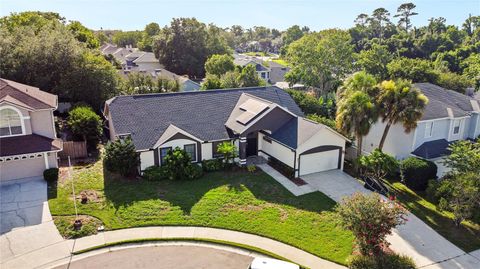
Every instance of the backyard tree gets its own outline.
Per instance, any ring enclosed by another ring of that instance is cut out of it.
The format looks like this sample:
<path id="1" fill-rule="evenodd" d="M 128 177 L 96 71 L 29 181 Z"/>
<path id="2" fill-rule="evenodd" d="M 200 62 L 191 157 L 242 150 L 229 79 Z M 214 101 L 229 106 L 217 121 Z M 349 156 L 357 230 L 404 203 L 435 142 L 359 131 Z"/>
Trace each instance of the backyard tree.
<path id="1" fill-rule="evenodd" d="M 205 63 L 209 56 L 216 54 L 226 54 L 231 51 L 227 44 L 218 27 L 211 25 L 208 26 L 198 21 L 194 18 L 174 18 L 169 26 L 164 27 L 156 37 L 153 46 L 153 50 L 160 62 L 166 69 L 178 74 L 186 74 L 192 77 L 203 77 L 205 73 Z"/>
<path id="2" fill-rule="evenodd" d="M 258 74 L 257 74 L 255 66 L 253 64 L 249 64 L 242 68 L 241 72 L 240 73 L 237 78 L 238 83 L 241 87 L 245 87 L 260 86 L 265 85 L 265 82 L 259 78 Z"/>
<path id="3" fill-rule="evenodd" d="M 391 126 L 397 123 L 401 123 L 403 125 L 405 132 L 409 133 L 410 131 L 415 129 L 417 125 L 417 121 L 421 119 L 423 115 L 424 109 L 428 102 L 428 98 L 424 95 L 409 82 L 404 80 L 395 81 L 385 81 L 380 84 L 380 90 L 377 101 L 379 116 L 385 124 L 385 127 L 379 145 L 379 149 L 382 150 L 387 136 Z"/>
<path id="4" fill-rule="evenodd" d="M 368 195 L 360 193 L 356 193 L 349 197 L 344 198 L 340 204 L 336 206 L 336 211 L 344 228 L 352 231 L 356 239 L 357 245 L 362 255 L 378 255 L 382 253 L 383 248 L 388 247 L 389 244 L 386 239 L 387 235 L 391 234 L 393 229 L 397 226 L 405 223 L 407 211 L 396 203 L 392 201 L 384 200 L 377 194 L 372 194 Z"/>
<path id="5" fill-rule="evenodd" d="M 350 36 L 347 32 L 335 29 L 326 30 L 316 33 L 307 34 L 298 40 L 289 45 L 287 51 L 286 58 L 292 66 L 291 70 L 286 75 L 286 79 L 290 84 L 301 83 L 313 89 L 318 97 L 321 93 L 325 93 L 334 90 L 345 76 L 352 71 L 354 59 L 353 58 L 353 49 Z"/>
<path id="6" fill-rule="evenodd" d="M 377 44 L 373 44 L 373 46 L 368 50 L 362 50 L 358 55 L 358 59 L 357 64 L 364 70 L 368 73 L 374 75 L 377 79 L 382 80 L 388 78 L 388 72 L 387 65 L 393 60 L 393 56 L 389 50 L 387 46 Z"/>
<path id="7" fill-rule="evenodd" d="M 398 26 L 404 25 L 404 29 L 408 32 L 408 31 L 411 26 L 411 20 L 410 20 L 412 16 L 418 15 L 419 14 L 413 11 L 415 9 L 416 5 L 412 3 L 405 3 L 400 5 L 397 9 L 397 14 L 393 16 L 395 17 L 399 17 Z"/>
<path id="8" fill-rule="evenodd" d="M 212 74 L 215 75 L 220 76 L 226 73 L 235 69 L 235 67 L 232 56 L 225 54 L 221 55 L 215 54 L 211 56 L 210 56 L 206 62 L 205 65 L 205 69 L 208 74 Z"/>
<path id="9" fill-rule="evenodd" d="M 139 157 L 135 149 L 133 142 L 130 137 L 127 137 L 123 139 L 118 139 L 112 142 L 108 142 L 106 146 L 105 145 L 104 162 L 105 166 L 109 171 L 118 173 L 124 176 L 131 176 L 136 174 L 139 163 Z"/>
<path id="10" fill-rule="evenodd" d="M 102 120 L 90 107 L 86 106 L 78 106 L 69 111 L 67 123 L 74 136 L 79 137 L 85 141 L 91 146 L 96 146 L 102 134 Z"/>
<path id="11" fill-rule="evenodd" d="M 386 176 L 393 173 L 397 170 L 399 166 L 397 160 L 392 156 L 388 154 L 384 153 L 380 149 L 376 149 L 370 153 L 372 154 L 361 156 L 358 161 L 362 170 L 365 175 L 370 176 L 378 180 L 384 180 Z"/>

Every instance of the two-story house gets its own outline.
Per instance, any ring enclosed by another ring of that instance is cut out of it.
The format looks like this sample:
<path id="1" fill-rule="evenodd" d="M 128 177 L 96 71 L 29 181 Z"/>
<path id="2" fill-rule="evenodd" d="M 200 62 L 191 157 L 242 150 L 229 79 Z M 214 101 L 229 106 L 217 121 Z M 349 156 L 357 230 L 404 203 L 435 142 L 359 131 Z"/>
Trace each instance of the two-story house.
<path id="1" fill-rule="evenodd" d="M 240 66 L 244 67 L 248 65 L 254 65 L 257 73 L 259 77 L 260 78 L 266 82 L 270 82 L 270 68 L 264 65 L 262 60 L 259 59 L 255 57 L 252 57 L 238 54 L 234 54 L 234 64 Z"/>
<path id="2" fill-rule="evenodd" d="M 53 112 L 58 106 L 57 96 L 40 90 L 38 88 L 22 84 L 12 81 L 4 79 L 0 79 L 0 183 L 5 183 L 23 179 L 41 178 L 45 169 L 58 167 L 57 152 L 61 151 L 62 146 L 60 141 L 56 139 L 56 133 Z"/>
<path id="3" fill-rule="evenodd" d="M 406 133 L 401 123 L 395 125 L 391 127 L 384 145 L 383 151 L 391 154 L 398 159 L 403 159 L 410 156 L 414 156 L 432 161 L 436 163 L 438 168 L 438 176 L 444 175 L 445 169 L 443 162 L 443 157 L 449 154 L 448 147 L 451 143 L 458 140 L 475 139 L 480 135 L 480 110 L 479 101 L 475 99 L 457 92 L 429 83 L 416 83 L 415 85 L 429 100 L 424 112 L 423 117 L 418 121 L 416 129 L 409 133 Z M 380 121 L 373 125 L 369 133 L 364 139 L 363 152 L 371 152 L 373 149 L 377 148 L 386 125 Z"/>

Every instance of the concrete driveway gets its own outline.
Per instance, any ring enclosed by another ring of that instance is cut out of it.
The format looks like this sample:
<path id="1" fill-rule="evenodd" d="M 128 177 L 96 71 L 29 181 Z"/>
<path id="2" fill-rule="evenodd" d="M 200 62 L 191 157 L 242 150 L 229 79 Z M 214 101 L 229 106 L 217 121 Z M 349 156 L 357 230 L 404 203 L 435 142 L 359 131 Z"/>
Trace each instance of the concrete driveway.
<path id="1" fill-rule="evenodd" d="M 132 268 L 145 269 L 168 269 L 172 268 L 181 269 L 208 269 L 213 268 L 236 269 L 247 269 L 254 257 L 247 255 L 225 250 L 200 246 L 163 246 L 141 247 L 129 248 L 111 251 L 92 256 L 71 262 L 54 268 L 57 269 L 82 269 L 97 268 L 128 269 Z"/>
<path id="2" fill-rule="evenodd" d="M 42 179 L 37 179 L 0 186 L 0 206 L 1 210 L 0 217 L 1 221 L 0 226 L 0 267 L 4 268 L 5 264 L 14 258 L 18 258 L 29 252 L 52 246 L 58 243 L 65 241 L 58 232 L 54 224 L 48 207 L 47 192 L 47 183 Z M 68 248 L 55 249 L 54 253 L 69 253 Z"/>
<path id="3" fill-rule="evenodd" d="M 473 269 L 480 268 L 480 260 L 472 255 L 466 253 L 454 245 L 439 234 L 418 218 L 412 214 L 409 214 L 407 223 L 399 227 L 394 232 L 387 240 L 391 243 L 391 247 L 395 252 L 407 255 L 414 259 L 418 267 L 428 268 L 431 269 L 436 268 L 451 269 L 449 268 Z M 352 177 L 340 170 L 333 170 L 301 176 L 308 184 L 327 195 L 337 202 L 341 201 L 342 197 L 351 195 L 356 192 L 371 193 L 371 191 L 365 189 L 361 183 Z"/>

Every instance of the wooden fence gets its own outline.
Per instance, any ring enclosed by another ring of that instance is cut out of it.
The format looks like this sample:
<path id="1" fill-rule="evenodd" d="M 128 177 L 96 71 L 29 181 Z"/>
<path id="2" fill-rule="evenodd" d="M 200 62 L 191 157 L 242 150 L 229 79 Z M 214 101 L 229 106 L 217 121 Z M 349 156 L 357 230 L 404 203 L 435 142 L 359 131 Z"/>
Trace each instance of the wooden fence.
<path id="1" fill-rule="evenodd" d="M 87 146 L 85 141 L 64 141 L 63 144 L 63 149 L 60 153 L 59 151 L 59 158 L 64 159 L 68 158 L 69 155 L 71 159 L 84 158 L 88 157 L 87 156 Z"/>

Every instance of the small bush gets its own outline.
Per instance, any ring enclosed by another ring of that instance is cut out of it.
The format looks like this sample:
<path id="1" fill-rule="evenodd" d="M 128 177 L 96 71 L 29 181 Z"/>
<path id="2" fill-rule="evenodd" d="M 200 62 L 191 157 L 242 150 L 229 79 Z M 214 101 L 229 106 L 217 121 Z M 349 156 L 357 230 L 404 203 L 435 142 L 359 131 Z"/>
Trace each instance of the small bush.
<path id="1" fill-rule="evenodd" d="M 168 174 L 165 168 L 163 167 L 155 166 L 151 166 L 147 168 L 146 168 L 143 173 L 143 177 L 145 180 L 152 181 L 157 181 L 161 180 L 168 179 Z"/>
<path id="2" fill-rule="evenodd" d="M 254 173 L 256 170 L 256 166 L 254 165 L 248 165 L 247 167 L 247 171 L 251 173 Z"/>
<path id="3" fill-rule="evenodd" d="M 48 182 L 54 182 L 58 180 L 59 170 L 58 168 L 50 168 L 45 170 L 44 169 L 43 175 L 44 179 Z"/>
<path id="4" fill-rule="evenodd" d="M 187 176 L 189 180 L 194 180 L 200 178 L 203 174 L 203 170 L 201 166 L 194 164 L 192 164 L 186 168 L 187 172 Z"/>
<path id="5" fill-rule="evenodd" d="M 218 171 L 222 169 L 223 169 L 223 163 L 221 159 L 212 159 L 210 160 L 203 160 L 202 163 L 202 167 L 205 172 L 209 172 Z"/>
<path id="6" fill-rule="evenodd" d="M 428 181 L 432 179 L 436 179 L 437 170 L 437 166 L 433 162 L 413 157 L 409 157 L 402 162 L 401 166 L 402 178 L 404 182 L 407 186 L 413 190 L 418 191 L 425 191 L 428 185 Z"/>
<path id="7" fill-rule="evenodd" d="M 413 260 L 409 257 L 396 254 L 384 254 L 386 253 L 376 256 L 367 256 L 359 255 L 353 257 L 349 264 L 349 269 L 393 269 L 391 268 L 400 269 L 412 269 L 416 266 Z"/>
<path id="8" fill-rule="evenodd" d="M 139 164 L 139 157 L 135 149 L 133 142 L 130 137 L 123 139 L 118 139 L 113 142 L 108 143 L 105 148 L 104 162 L 105 166 L 109 171 L 118 173 L 124 176 L 131 176 L 137 174 L 137 168 Z"/>

